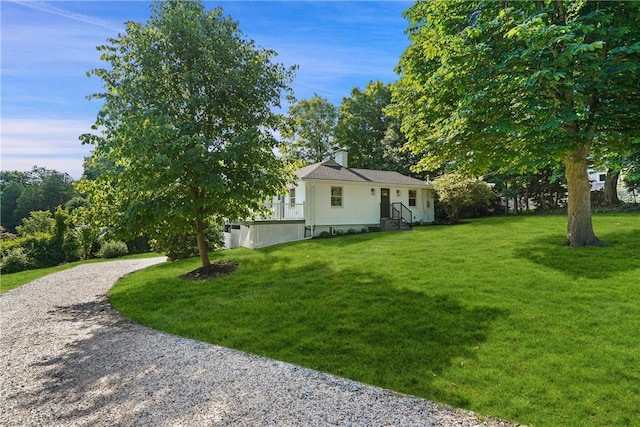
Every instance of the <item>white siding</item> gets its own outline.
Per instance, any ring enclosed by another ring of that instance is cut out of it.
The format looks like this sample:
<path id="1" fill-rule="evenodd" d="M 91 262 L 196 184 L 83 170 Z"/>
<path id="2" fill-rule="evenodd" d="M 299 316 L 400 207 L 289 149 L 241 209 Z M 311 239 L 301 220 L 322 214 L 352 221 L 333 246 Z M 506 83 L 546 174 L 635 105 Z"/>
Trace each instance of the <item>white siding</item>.
<path id="1" fill-rule="evenodd" d="M 304 200 L 306 225 L 315 227 L 314 236 L 332 226 L 343 229 L 354 228 L 359 231 L 361 227 L 380 224 L 380 203 L 381 188 L 390 188 L 390 202 L 401 202 L 412 211 L 413 222 L 429 223 L 434 221 L 433 204 L 433 190 L 417 186 L 397 186 L 380 184 L 335 182 L 331 181 L 312 181 L 300 186 L 300 195 L 304 195 L 304 199 L 299 198 L 297 191 L 296 196 L 296 202 Z M 331 187 L 343 187 L 342 206 L 331 206 Z M 416 190 L 416 206 L 409 207 L 409 189 Z M 370 193 L 372 188 L 375 194 Z"/>
<path id="2" fill-rule="evenodd" d="M 365 186 L 361 184 L 347 184 L 343 182 L 316 182 L 314 190 L 314 202 L 316 219 L 316 225 L 338 225 L 361 224 L 374 224 L 379 222 L 379 214 L 380 208 L 379 191 L 374 195 L 370 194 L 370 186 Z M 331 187 L 342 187 L 342 206 L 331 206 Z"/>
<path id="3" fill-rule="evenodd" d="M 241 226 L 241 237 L 239 242 L 240 246 L 252 249 L 259 248 L 292 241 L 301 240 L 305 238 L 305 226 L 304 222 L 272 222 L 254 223 L 248 226 Z"/>

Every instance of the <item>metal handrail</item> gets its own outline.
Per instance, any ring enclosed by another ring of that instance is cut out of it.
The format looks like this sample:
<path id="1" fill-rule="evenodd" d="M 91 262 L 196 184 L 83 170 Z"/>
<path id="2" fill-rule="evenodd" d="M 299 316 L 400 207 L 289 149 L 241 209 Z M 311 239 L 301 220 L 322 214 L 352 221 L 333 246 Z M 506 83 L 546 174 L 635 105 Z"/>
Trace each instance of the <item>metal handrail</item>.
<path id="1" fill-rule="evenodd" d="M 299 220 L 304 219 L 304 203 L 293 203 L 295 204 L 280 202 L 274 203 L 265 203 L 265 207 L 271 212 L 269 214 L 263 215 L 256 218 L 257 221 L 271 221 L 294 220 Z"/>
<path id="2" fill-rule="evenodd" d="M 408 208 L 401 202 L 393 202 L 392 205 L 392 209 L 394 212 L 398 212 L 398 227 L 400 226 L 400 222 L 404 222 L 411 226 L 412 226 L 412 217 L 413 219 L 412 211 Z M 395 207 L 398 206 L 399 208 Z"/>
<path id="3" fill-rule="evenodd" d="M 381 204 L 381 206 L 389 206 L 389 220 L 394 223 L 397 229 L 399 230 L 403 222 L 407 224 L 412 228 L 412 217 L 413 219 L 412 211 L 405 206 L 402 202 L 395 202 L 387 204 Z"/>

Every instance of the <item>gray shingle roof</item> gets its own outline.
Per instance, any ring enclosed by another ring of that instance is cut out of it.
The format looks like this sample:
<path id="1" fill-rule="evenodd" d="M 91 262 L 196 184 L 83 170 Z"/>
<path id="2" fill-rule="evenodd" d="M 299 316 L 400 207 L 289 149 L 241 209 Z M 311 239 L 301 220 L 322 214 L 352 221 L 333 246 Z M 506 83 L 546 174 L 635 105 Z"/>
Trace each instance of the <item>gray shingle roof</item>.
<path id="1" fill-rule="evenodd" d="M 404 185 L 419 186 L 429 188 L 433 188 L 431 183 L 403 175 L 397 172 L 376 170 L 349 168 L 345 168 L 332 160 L 325 160 L 327 161 L 306 166 L 296 171 L 296 175 L 303 180 L 324 180 L 381 184 L 394 185 Z"/>

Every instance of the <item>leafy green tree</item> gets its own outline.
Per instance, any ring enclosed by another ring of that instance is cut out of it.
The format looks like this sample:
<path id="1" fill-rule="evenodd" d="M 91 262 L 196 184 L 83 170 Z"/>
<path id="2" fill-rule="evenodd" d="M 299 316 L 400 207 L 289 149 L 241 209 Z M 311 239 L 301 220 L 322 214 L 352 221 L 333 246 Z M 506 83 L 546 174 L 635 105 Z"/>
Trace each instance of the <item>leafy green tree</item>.
<path id="1" fill-rule="evenodd" d="M 544 211 L 562 208 L 566 199 L 566 183 L 564 179 L 564 167 L 559 164 L 554 166 L 549 165 L 534 172 L 529 172 L 518 174 L 491 174 L 485 178 L 488 182 L 494 185 L 493 190 L 506 199 L 505 210 L 512 206 L 515 212 L 521 212 L 523 208 L 530 210 L 530 200 L 536 210 Z M 512 200 L 513 204 L 508 203 Z"/>
<path id="2" fill-rule="evenodd" d="M 379 81 L 369 83 L 365 89 L 353 88 L 349 97 L 343 98 L 339 111 L 338 121 L 335 132 L 335 139 L 338 146 L 349 148 L 349 162 L 354 167 L 370 169 L 385 169 L 385 148 L 383 141 L 389 125 L 387 116 L 384 111 L 391 101 L 391 88 Z"/>
<path id="3" fill-rule="evenodd" d="M 479 179 L 469 179 L 458 173 L 448 173 L 434 180 L 433 183 L 437 193 L 439 203 L 443 205 L 450 222 L 455 223 L 459 222 L 459 214 L 462 209 L 477 204 L 481 204 L 489 206 L 495 195 L 487 183 Z"/>
<path id="4" fill-rule="evenodd" d="M 294 70 L 273 62 L 274 51 L 257 47 L 253 41 L 245 38 L 235 21 L 224 16 L 221 7 L 207 12 L 199 1 L 168 1 L 153 4 L 151 20 L 143 24 L 129 22 L 125 31 L 98 48 L 107 66 L 89 73 L 102 79 L 104 92 L 92 96 L 105 102 L 93 127 L 101 133 L 82 135 L 83 142 L 94 145 L 93 156 L 116 166 L 103 171 L 94 181 L 84 180 L 81 187 L 88 195 L 90 204 L 103 215 L 103 220 L 130 237 L 147 232 L 152 239 L 157 225 L 163 222 L 182 230 L 186 225 L 194 228 L 202 266 L 210 265 L 205 239 L 205 232 L 210 218 L 244 219 L 261 210 L 263 200 L 282 191 L 290 178 L 285 161 L 273 154 L 278 143 L 274 135 L 283 131 L 285 118 L 276 111 L 283 95 L 291 95 L 290 85 Z"/>
<path id="5" fill-rule="evenodd" d="M 156 252 L 165 254 L 170 261 L 189 258 L 198 255 L 198 248 L 194 243 L 195 231 L 191 228 L 186 228 L 181 230 L 174 227 L 160 227 L 159 232 L 154 234 L 154 238 L 150 243 L 152 249 Z M 213 250 L 223 248 L 224 242 L 222 235 L 223 229 L 220 224 L 211 221 L 205 231 L 205 237 L 208 247 Z"/>
<path id="6" fill-rule="evenodd" d="M 17 201 L 21 194 L 24 188 L 24 185 L 17 182 L 12 182 L 4 183 L 3 181 L 0 197 L 0 218 L 2 225 L 8 230 L 15 231 L 15 227 L 20 224 L 21 218 L 17 218 L 15 214 L 17 207 Z"/>
<path id="7" fill-rule="evenodd" d="M 543 0 L 528 2 L 451 1 L 415 2 L 405 13 L 410 23 L 408 33 L 412 43 L 402 55 L 398 68 L 401 78 L 395 86 L 393 111 L 403 115 L 403 127 L 412 149 L 424 156 L 418 166 L 426 168 L 445 164 L 473 175 L 481 175 L 488 171 L 533 170 L 559 161 L 564 164 L 568 190 L 567 242 L 573 247 L 601 244 L 591 227 L 590 188 L 587 172 L 588 161 L 602 154 L 602 147 L 628 147 L 637 136 L 640 110 L 640 2 L 624 2 Z"/>
<path id="8" fill-rule="evenodd" d="M 10 183 L 16 183 L 24 186 L 31 183 L 31 175 L 29 172 L 19 171 L 0 171 L 0 184 L 3 188 Z"/>
<path id="9" fill-rule="evenodd" d="M 633 196 L 635 202 L 636 198 L 636 195 L 640 189 L 640 151 L 634 151 L 627 157 L 624 163 L 624 167 L 622 175 L 624 185 L 631 193 Z"/>
<path id="10" fill-rule="evenodd" d="M 88 207 L 88 203 L 86 199 L 80 196 L 76 196 L 65 203 L 65 207 L 71 215 L 76 209 L 83 207 Z"/>
<path id="11" fill-rule="evenodd" d="M 325 98 L 315 94 L 310 100 L 301 100 L 289 108 L 289 115 L 290 121 L 289 125 L 282 134 L 287 141 L 282 147 L 283 154 L 289 159 L 304 164 L 322 162 L 334 152 L 334 134 L 337 118 L 337 108 Z"/>
<path id="12" fill-rule="evenodd" d="M 401 119 L 393 116 L 386 116 L 387 128 L 381 143 L 384 148 L 382 170 L 395 171 L 410 176 L 421 179 L 436 175 L 442 171 L 434 170 L 417 170 L 412 167 L 419 162 L 420 157 L 408 149 L 406 137 L 401 129 Z"/>
<path id="13" fill-rule="evenodd" d="M 3 171 L 0 176 L 1 194 L 1 217 L 2 225 L 9 230 L 15 230 L 16 226 L 20 224 L 21 220 L 28 217 L 31 211 L 48 210 L 53 213 L 57 208 L 75 195 L 72 184 L 74 180 L 67 174 L 41 167 L 35 166 L 30 172 L 12 171 Z"/>
<path id="14" fill-rule="evenodd" d="M 49 211 L 53 212 L 60 206 L 64 205 L 69 200 L 73 198 L 75 194 L 72 183 L 73 183 L 73 179 L 68 174 L 55 171 L 51 171 L 53 172 L 43 177 L 41 184 L 42 187 L 43 201 Z"/>
<path id="15" fill-rule="evenodd" d="M 29 217 L 22 220 L 23 225 L 17 226 L 16 228 L 19 236 L 42 234 L 48 234 L 53 232 L 55 222 L 50 211 L 32 211 Z"/>
<path id="16" fill-rule="evenodd" d="M 405 148 L 406 139 L 401 129 L 401 119 L 386 113 L 391 101 L 391 86 L 378 81 L 368 83 L 367 87 L 363 90 L 356 87 L 351 90 L 351 96 L 343 98 L 339 109 L 334 141 L 336 146 L 346 148 L 349 152 L 349 163 L 351 167 L 395 171 L 420 178 L 422 174 L 414 172 L 409 168 L 420 159 Z"/>
<path id="17" fill-rule="evenodd" d="M 54 214 L 54 223 L 51 242 L 51 248 L 57 256 L 57 263 L 75 261 L 78 259 L 79 253 L 78 243 L 75 237 L 75 233 L 70 229 L 71 221 L 71 217 L 69 212 L 61 206 L 59 206 Z"/>
<path id="18" fill-rule="evenodd" d="M 89 156 L 84 158 L 83 165 L 83 178 L 93 181 L 97 179 L 101 175 L 112 169 L 118 168 L 113 160 L 108 159 L 103 155 L 99 155 L 95 152 Z"/>
<path id="19" fill-rule="evenodd" d="M 80 259 L 87 260 L 91 258 L 95 251 L 97 251 L 99 234 L 90 224 L 78 224 L 74 229 L 74 235 L 77 246 L 78 255 Z"/>
<path id="20" fill-rule="evenodd" d="M 600 170 L 606 170 L 603 191 L 603 198 L 602 203 L 606 206 L 615 206 L 620 204 L 618 193 L 618 182 L 622 172 L 629 168 L 633 162 L 634 155 L 640 151 L 640 139 L 630 146 L 621 152 L 619 147 L 603 147 L 603 160 L 595 162 L 594 166 Z"/>
<path id="21" fill-rule="evenodd" d="M 45 201 L 42 186 L 36 184 L 32 184 L 24 187 L 16 201 L 16 207 L 13 216 L 21 219 L 29 217 L 30 212 L 42 210 L 48 210 L 48 207 Z"/>

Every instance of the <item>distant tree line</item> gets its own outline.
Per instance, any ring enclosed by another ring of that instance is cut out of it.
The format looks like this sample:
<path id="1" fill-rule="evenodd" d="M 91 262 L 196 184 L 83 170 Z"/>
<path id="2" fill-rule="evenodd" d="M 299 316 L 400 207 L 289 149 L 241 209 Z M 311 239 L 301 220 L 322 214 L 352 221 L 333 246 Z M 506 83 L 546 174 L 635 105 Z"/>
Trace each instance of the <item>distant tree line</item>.
<path id="1" fill-rule="evenodd" d="M 0 271 L 4 274 L 30 269 L 52 266 L 96 256 L 105 257 L 114 257 L 129 253 L 129 248 L 147 250 L 149 246 L 136 242 L 129 242 L 129 247 L 124 242 L 113 239 L 109 232 L 93 220 L 94 215 L 87 202 L 75 189 L 74 181 L 68 174 L 36 166 L 30 171 L 0 171 L 0 200 L 1 204 L 0 231 Z"/>
<path id="2" fill-rule="evenodd" d="M 34 166 L 32 170 L 27 172 L 15 171 L 0 171 L 0 197 L 1 209 L 0 224 L 9 232 L 16 233 L 16 227 L 22 223 L 22 219 L 27 218 L 32 211 L 46 211 L 54 213 L 58 206 L 63 205 L 78 195 L 73 188 L 73 180 L 68 174 L 45 168 Z"/>

